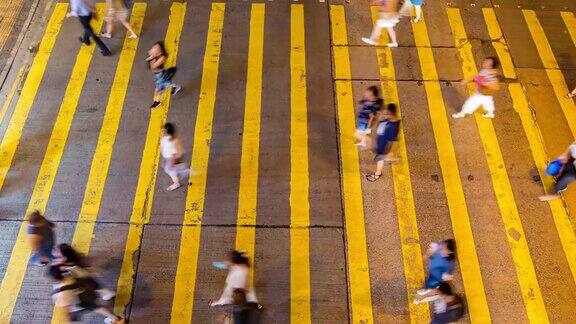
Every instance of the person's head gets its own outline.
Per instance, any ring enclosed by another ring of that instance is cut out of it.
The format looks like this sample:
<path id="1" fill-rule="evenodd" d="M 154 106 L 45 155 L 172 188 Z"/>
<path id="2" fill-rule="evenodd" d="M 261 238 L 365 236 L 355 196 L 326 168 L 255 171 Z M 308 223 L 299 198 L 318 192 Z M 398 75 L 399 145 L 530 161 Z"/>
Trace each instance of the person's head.
<path id="1" fill-rule="evenodd" d="M 165 123 L 163 127 L 164 134 L 171 137 L 171 138 L 175 138 L 176 136 L 176 127 L 171 123 Z"/>
<path id="2" fill-rule="evenodd" d="M 236 250 L 233 250 L 230 254 L 230 261 L 234 264 L 250 266 L 249 262 L 248 258 L 245 256 L 243 252 L 240 252 Z"/>
<path id="3" fill-rule="evenodd" d="M 235 305 L 242 306 L 246 304 L 247 303 L 246 294 L 245 290 L 240 288 L 236 288 L 238 289 L 234 289 L 232 299 L 233 297 L 233 304 Z"/>
<path id="4" fill-rule="evenodd" d="M 389 119 L 398 117 L 397 116 L 397 108 L 396 104 L 392 103 L 389 103 L 381 112 L 381 114 L 384 119 Z"/>
<path id="5" fill-rule="evenodd" d="M 367 88 L 364 94 L 365 99 L 372 101 L 376 101 L 379 97 L 379 91 L 377 86 L 371 86 Z"/>
<path id="6" fill-rule="evenodd" d="M 34 226 L 36 226 L 43 225 L 46 221 L 45 217 L 41 214 L 39 210 L 34 210 L 29 216 L 29 223 Z"/>
<path id="7" fill-rule="evenodd" d="M 167 55 L 164 43 L 163 41 L 158 41 L 153 45 L 151 50 L 158 54 L 159 55 Z"/>
<path id="8" fill-rule="evenodd" d="M 82 255 L 76 251 L 73 247 L 68 244 L 63 243 L 58 245 L 56 251 L 56 253 L 61 255 L 65 260 L 66 263 L 69 263 L 82 266 Z"/>
<path id="9" fill-rule="evenodd" d="M 497 58 L 492 56 L 485 58 L 482 64 L 483 69 L 494 69 L 498 67 L 499 66 L 499 62 Z"/>
<path id="10" fill-rule="evenodd" d="M 62 271 L 59 266 L 55 265 L 53 265 L 49 267 L 47 274 L 53 281 L 61 282 L 64 278 L 64 275 Z"/>
<path id="11" fill-rule="evenodd" d="M 452 288 L 448 282 L 444 281 L 441 281 L 437 289 L 440 293 L 441 294 L 445 296 L 453 296 L 454 294 L 452 290 Z"/>
<path id="12" fill-rule="evenodd" d="M 455 258 L 456 248 L 456 244 L 454 239 L 448 239 L 443 241 L 441 245 L 440 244 L 441 253 L 450 260 L 454 260 Z"/>

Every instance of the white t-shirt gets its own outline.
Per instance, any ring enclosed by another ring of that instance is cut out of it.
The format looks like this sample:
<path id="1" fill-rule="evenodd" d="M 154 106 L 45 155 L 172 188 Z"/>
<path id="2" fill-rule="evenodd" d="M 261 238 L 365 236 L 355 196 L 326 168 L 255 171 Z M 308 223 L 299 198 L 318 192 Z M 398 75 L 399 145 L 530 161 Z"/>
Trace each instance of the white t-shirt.
<path id="1" fill-rule="evenodd" d="M 163 136 L 160 143 L 161 153 L 162 157 L 166 159 L 171 159 L 175 154 L 177 158 L 178 157 L 182 156 L 183 152 L 184 152 L 183 147 L 179 139 L 177 138 L 172 138 L 172 140 L 170 136 Z"/>
<path id="2" fill-rule="evenodd" d="M 245 266 L 239 265 L 231 265 L 229 269 L 228 275 L 226 280 L 226 284 L 233 289 L 238 289 L 236 288 L 244 289 L 248 289 L 248 280 L 249 268 Z"/>

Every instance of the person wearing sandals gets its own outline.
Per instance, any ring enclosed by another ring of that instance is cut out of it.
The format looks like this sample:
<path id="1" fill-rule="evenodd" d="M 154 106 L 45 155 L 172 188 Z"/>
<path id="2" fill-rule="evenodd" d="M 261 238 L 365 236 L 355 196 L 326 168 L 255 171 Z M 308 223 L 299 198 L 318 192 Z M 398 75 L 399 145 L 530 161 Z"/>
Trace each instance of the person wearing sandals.
<path id="1" fill-rule="evenodd" d="M 375 150 L 376 154 L 374 160 L 376 164 L 376 169 L 374 173 L 366 176 L 368 181 L 373 182 L 377 180 L 381 177 L 383 168 L 385 162 L 393 162 L 397 161 L 397 158 L 393 158 L 390 153 L 394 142 L 397 141 L 400 124 L 397 113 L 397 106 L 392 103 L 387 105 L 385 109 L 379 113 L 382 116 L 377 127 L 377 142 Z"/>
<path id="2" fill-rule="evenodd" d="M 182 159 L 184 152 L 183 146 L 177 135 L 175 126 L 171 123 L 166 123 L 163 127 L 163 136 L 160 143 L 161 153 L 163 160 L 164 171 L 169 175 L 173 182 L 166 190 L 169 191 L 175 190 L 181 186 L 180 181 L 180 177 L 186 177 L 189 175 L 190 171 L 185 164 Z"/>
<path id="3" fill-rule="evenodd" d="M 128 10 L 125 6 L 123 0 L 106 0 L 107 7 L 106 26 L 106 32 L 100 36 L 107 38 L 111 38 L 114 26 L 114 22 L 120 22 L 128 31 L 130 33 L 129 38 L 138 38 L 128 21 Z"/>
<path id="4" fill-rule="evenodd" d="M 390 42 L 386 45 L 389 47 L 398 47 L 398 45 L 394 28 L 399 21 L 397 10 L 397 4 L 398 0 L 374 0 L 371 5 L 376 5 L 380 6 L 379 14 L 379 18 L 374 26 L 370 37 L 361 39 L 366 43 L 372 45 L 377 45 L 380 38 L 382 29 L 386 27 L 390 40 Z"/>
<path id="5" fill-rule="evenodd" d="M 148 56 L 146 60 L 150 69 L 153 71 L 155 78 L 155 87 L 153 103 L 149 108 L 157 108 L 160 104 L 160 97 L 165 90 L 169 87 L 171 87 L 171 94 L 174 95 L 180 91 L 182 87 L 174 83 L 173 79 L 175 68 L 164 69 L 164 64 L 167 58 L 167 54 L 163 41 L 157 41 L 148 52 Z M 172 69 L 172 73 L 165 73 L 171 69 Z"/>
<path id="6" fill-rule="evenodd" d="M 412 15 L 412 8 L 414 8 L 415 16 L 411 21 L 414 23 L 418 23 L 421 19 L 421 16 L 423 0 L 405 0 L 399 12 L 400 16 L 406 16 L 408 17 Z"/>
<path id="7" fill-rule="evenodd" d="M 553 188 L 549 191 L 551 194 L 539 196 L 539 201 L 548 201 L 559 198 L 561 196 L 559 194 L 567 189 L 568 185 L 576 180 L 576 142 L 573 142 L 568 148 L 562 155 L 556 159 L 562 163 L 561 168 L 556 176 L 557 180 Z"/>
<path id="8" fill-rule="evenodd" d="M 574 97 L 575 95 L 576 97 L 576 88 L 575 88 L 570 92 L 565 95 L 565 96 L 566 99 L 570 99 Z"/>
<path id="9" fill-rule="evenodd" d="M 374 124 L 377 113 L 381 110 L 383 103 L 383 99 L 379 97 L 379 91 L 377 86 L 369 86 L 366 90 L 362 99 L 360 102 L 360 109 L 357 116 L 357 127 L 355 135 L 358 142 L 355 144 L 361 147 L 368 146 L 369 135 Z"/>

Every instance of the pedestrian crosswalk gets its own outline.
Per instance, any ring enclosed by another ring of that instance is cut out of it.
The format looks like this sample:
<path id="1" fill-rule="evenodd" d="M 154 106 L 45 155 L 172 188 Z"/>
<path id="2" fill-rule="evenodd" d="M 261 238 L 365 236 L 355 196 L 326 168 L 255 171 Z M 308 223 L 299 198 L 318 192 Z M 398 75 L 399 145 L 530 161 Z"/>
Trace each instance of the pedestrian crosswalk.
<path id="1" fill-rule="evenodd" d="M 422 287 L 426 273 L 426 251 L 429 241 L 453 236 L 458 246 L 456 288 L 466 296 L 469 322 L 568 323 L 575 310 L 567 301 L 576 296 L 576 240 L 572 214 L 576 207 L 571 188 L 564 198 L 540 204 L 535 195 L 548 192 L 555 182 L 544 171 L 547 164 L 576 138 L 576 108 L 573 101 L 564 97 L 575 79 L 562 61 L 536 10 L 522 9 L 476 8 L 461 9 L 434 4 L 419 23 L 400 22 L 399 48 L 387 48 L 388 38 L 384 34 L 376 47 L 358 46 L 357 30 L 367 33 L 378 17 L 378 8 L 324 4 L 313 1 L 274 3 L 133 3 L 129 22 L 140 38 L 122 38 L 109 69 L 114 77 L 99 88 L 103 111 L 95 120 L 78 120 L 88 83 L 95 82 L 90 73 L 103 66 L 93 44 L 79 46 L 78 52 L 64 56 L 58 45 L 68 39 L 68 4 L 55 3 L 38 49 L 18 95 L 0 111 L 0 199 L 10 202 L 12 191 L 29 190 L 23 207 L 0 207 L 0 223 L 24 220 L 34 210 L 46 211 L 48 219 L 53 204 L 70 204 L 71 215 L 54 216 L 69 242 L 81 252 L 92 256 L 94 245 L 111 252 L 103 276 L 116 290 L 114 311 L 139 322 L 146 307 L 159 307 L 149 322 L 200 323 L 219 312 L 209 308 L 200 287 L 210 286 L 212 297 L 218 298 L 223 278 L 205 261 L 217 251 L 235 248 L 246 252 L 252 261 L 250 280 L 262 305 L 265 322 L 318 323 L 423 323 L 431 321 L 431 306 L 412 303 L 416 290 Z M 372 156 L 355 145 L 356 101 L 362 97 L 361 88 L 377 83 L 386 103 L 396 103 L 404 120 L 394 152 L 400 159 L 378 183 L 363 181 Z M 17 308 L 35 306 L 27 299 L 49 298 L 49 287 L 41 298 L 29 287 L 36 282 L 47 285 L 40 272 L 27 261 L 32 251 L 26 240 L 27 223 L 22 221 L 11 239 L 11 246 L 0 245 L 0 323 L 25 323 Z M 161 35 L 169 55 L 165 66 L 178 66 L 182 81 L 198 76 L 197 89 L 184 83 L 183 94 L 164 93 L 159 108 L 147 110 L 152 94 L 139 91 L 152 81 L 134 77 L 160 29 L 147 30 L 148 25 L 156 24 L 156 9 L 169 15 Z M 452 80 L 474 76 L 484 55 L 498 57 L 505 85 L 496 96 L 496 118 L 450 119 L 471 89 L 462 89 Z M 165 195 L 159 143 L 164 122 L 173 121 L 185 131 L 191 171 L 188 186 Z M 91 156 L 75 156 L 84 168 L 82 176 L 67 174 L 68 164 L 62 162 L 78 122 L 98 124 Z M 511 14 L 516 23 L 527 27 L 526 41 L 534 43 L 533 57 L 543 68 L 519 66 L 500 16 Z M 38 95 L 63 65 L 72 67 L 55 105 L 55 121 L 44 123 L 36 105 L 45 99 Z M 23 153 L 33 133 L 46 134 L 39 160 L 30 165 L 35 181 L 17 189 L 13 184 L 26 157 Z M 113 162 L 125 160 L 127 155 L 137 155 L 132 188 L 120 187 L 114 177 L 123 172 Z M 563 28 L 572 49 L 576 48 L 576 19 L 573 12 L 556 12 L 555 28 Z M 338 215 L 322 215 L 322 187 L 340 191 Z M 284 191 L 266 192 L 262 167 L 268 158 L 279 165 L 268 180 L 283 182 Z M 53 193 L 61 187 L 57 179 L 79 179 L 83 182 L 65 201 L 55 200 Z M 57 309 L 28 309 L 43 314 L 28 322 L 66 323 L 64 311 Z M 129 210 L 109 210 L 104 196 L 129 191 Z M 235 183 L 234 201 L 221 200 L 211 179 Z M 98 226 L 120 226 L 121 246 L 100 238 Z M 155 251 L 151 228 L 167 237 L 174 237 L 173 250 Z M 341 258 L 339 264 L 329 264 L 315 252 L 320 241 Z M 215 220 L 209 212 L 216 201 L 227 209 L 235 221 Z M 316 162 L 330 167 L 340 177 L 315 181 Z M 222 134 L 239 136 L 237 154 L 219 154 L 227 145 Z M 223 110 L 220 104 L 222 95 L 233 93 L 241 111 Z M 269 123 L 276 118 L 285 140 L 267 141 Z M 100 31 L 105 14 L 105 4 L 99 2 L 93 28 Z M 394 246 L 381 246 L 377 232 L 395 233 Z M 227 44 L 245 41 L 246 53 L 229 53 Z M 393 273 L 389 282 L 379 282 L 382 261 Z M 149 125 L 138 125 L 129 113 L 141 109 Z M 245 39 L 235 40 L 227 36 L 232 29 L 249 31 Z M 378 218 L 388 219 L 395 229 L 372 228 Z M 287 51 L 285 60 L 267 54 L 278 45 Z M 122 127 L 140 127 L 145 137 L 136 139 L 133 132 L 122 133 Z M 170 264 L 148 265 L 142 259 L 172 259 Z M 324 53 L 317 53 L 318 34 L 326 34 Z M 268 198 L 286 202 L 273 208 L 260 207 Z M 287 86 L 282 93 L 267 93 L 271 83 Z M 223 68 L 225 61 L 239 58 L 239 69 Z M 184 108 L 195 112 L 193 121 L 179 118 Z M 189 55 L 201 56 L 199 66 L 188 67 Z M 318 97 L 330 97 L 333 106 L 319 107 Z M 189 35 L 203 35 L 201 44 L 188 44 Z M 239 120 L 234 124 L 219 118 L 226 112 Z M 179 214 L 163 220 L 164 207 Z M 215 158 L 235 169 L 215 168 Z M 498 293 L 507 290 L 512 299 L 500 301 Z M 129 143 L 140 149 L 119 149 L 119 143 Z M 324 32 L 310 21 L 327 22 Z M 204 23 L 190 23 L 209 12 Z M 284 104 L 269 107 L 270 97 Z M 162 306 L 145 303 L 160 297 Z M 437 42 L 438 27 L 446 37 Z M 318 119 L 329 129 L 316 129 Z M 215 234 L 235 240 L 214 239 Z M 271 158 L 267 151 L 284 155 Z M 552 107 L 544 117 L 543 106 Z M 323 63 L 316 57 L 331 57 Z M 142 107 L 128 105 L 137 101 Z"/>

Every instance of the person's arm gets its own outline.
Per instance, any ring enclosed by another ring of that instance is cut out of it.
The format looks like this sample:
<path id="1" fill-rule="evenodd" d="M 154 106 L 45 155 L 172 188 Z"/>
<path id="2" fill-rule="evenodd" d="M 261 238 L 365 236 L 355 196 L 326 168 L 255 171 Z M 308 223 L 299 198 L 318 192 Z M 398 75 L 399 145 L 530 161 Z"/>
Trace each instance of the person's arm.
<path id="1" fill-rule="evenodd" d="M 368 124 L 368 128 L 370 128 L 371 129 L 373 125 L 375 118 L 373 117 L 375 117 L 374 113 L 370 113 L 369 115 Z"/>
<path id="2" fill-rule="evenodd" d="M 154 58 L 150 61 L 150 65 L 151 69 L 156 69 L 163 65 L 166 59 L 165 60 L 165 56 L 159 56 L 154 59 Z"/>
<path id="3" fill-rule="evenodd" d="M 417 295 L 414 299 L 419 301 L 422 300 L 426 298 L 435 297 L 433 296 L 438 296 L 440 293 L 438 289 L 429 289 L 425 294 L 421 295 Z"/>

